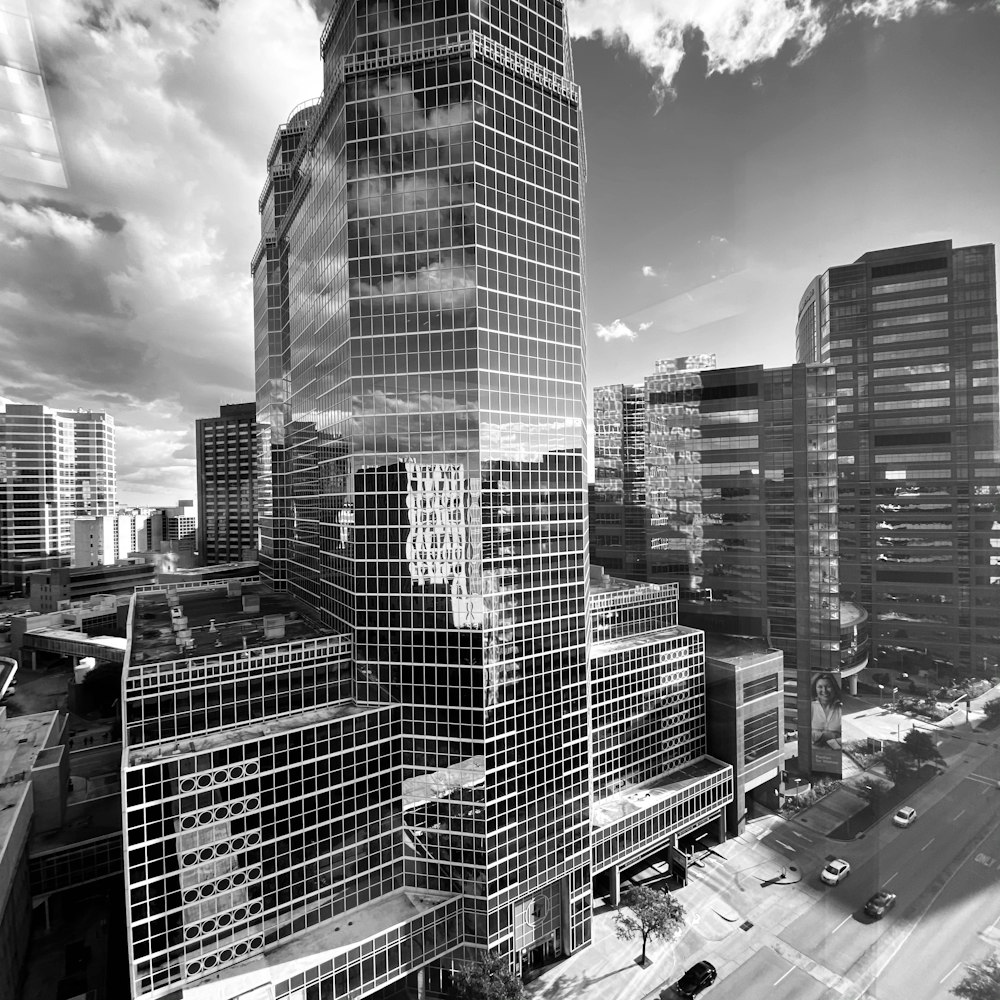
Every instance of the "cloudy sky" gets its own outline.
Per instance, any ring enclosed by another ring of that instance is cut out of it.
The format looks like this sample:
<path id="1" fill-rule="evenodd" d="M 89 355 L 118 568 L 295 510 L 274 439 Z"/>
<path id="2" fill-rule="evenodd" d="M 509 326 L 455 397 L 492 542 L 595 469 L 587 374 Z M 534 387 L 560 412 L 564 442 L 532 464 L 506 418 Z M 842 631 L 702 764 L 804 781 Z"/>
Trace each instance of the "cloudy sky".
<path id="1" fill-rule="evenodd" d="M 959 244 L 996 241 L 1000 232 L 997 165 L 1000 148 L 1000 0 L 570 0 L 576 74 L 583 89 L 588 159 L 588 282 L 593 383 L 639 380 L 657 358 L 714 350 L 721 365 L 791 363 L 796 303 L 808 279 L 827 266 L 851 261 L 868 249 L 949 237 Z M 252 316 L 248 264 L 259 235 L 256 205 L 273 130 L 296 104 L 320 92 L 320 0 L 33 0 L 34 35 L 65 170 L 65 188 L 0 177 L 0 396 L 61 407 L 106 408 L 118 421 L 120 497 L 129 503 L 166 503 L 193 495 L 193 423 L 224 403 L 252 398 Z M 0 35 L 0 62 L 30 71 L 10 32 Z M 0 84 L 0 155 L 13 92 L 10 73 Z"/>

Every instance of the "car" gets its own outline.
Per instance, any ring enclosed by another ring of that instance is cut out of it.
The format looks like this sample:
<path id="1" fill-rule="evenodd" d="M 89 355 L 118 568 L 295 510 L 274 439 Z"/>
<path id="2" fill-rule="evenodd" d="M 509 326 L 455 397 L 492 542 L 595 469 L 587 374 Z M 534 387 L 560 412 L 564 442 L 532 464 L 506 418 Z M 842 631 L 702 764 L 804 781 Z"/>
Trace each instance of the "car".
<path id="1" fill-rule="evenodd" d="M 687 970 L 675 986 L 675 990 L 681 997 L 693 997 L 715 982 L 717 975 L 715 967 L 707 961 L 700 961 Z"/>
<path id="2" fill-rule="evenodd" d="M 903 806 L 893 816 L 892 821 L 895 826 L 902 827 L 909 827 L 915 820 L 917 814 L 915 809 L 908 806 Z"/>
<path id="3" fill-rule="evenodd" d="M 864 909 L 866 914 L 876 919 L 881 919 L 895 904 L 897 899 L 896 895 L 883 888 L 874 894 L 866 903 Z"/>
<path id="4" fill-rule="evenodd" d="M 820 877 L 823 882 L 829 885 L 836 885 L 850 874 L 851 866 L 847 861 L 840 859 L 835 859 L 830 861 L 820 873 Z"/>

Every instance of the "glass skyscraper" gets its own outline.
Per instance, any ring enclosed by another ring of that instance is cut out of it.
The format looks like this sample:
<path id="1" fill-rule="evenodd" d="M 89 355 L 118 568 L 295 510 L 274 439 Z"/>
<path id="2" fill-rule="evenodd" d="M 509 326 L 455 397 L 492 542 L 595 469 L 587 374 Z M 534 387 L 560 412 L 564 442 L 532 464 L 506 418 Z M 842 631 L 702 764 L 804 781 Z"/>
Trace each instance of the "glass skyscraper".
<path id="1" fill-rule="evenodd" d="M 635 579 L 678 585 L 683 623 L 722 633 L 763 636 L 785 655 L 785 720 L 799 731 L 798 767 L 804 771 L 841 772 L 839 746 L 829 753 L 813 747 L 810 723 L 811 681 L 819 673 L 832 673 L 839 685 L 840 669 L 861 670 L 856 656 L 847 668 L 840 654 L 840 608 L 837 573 L 835 394 L 833 369 L 828 365 L 715 369 L 712 356 L 660 362 L 640 386 L 605 386 L 595 389 L 595 486 L 591 496 L 591 551 L 594 562 Z"/>
<path id="2" fill-rule="evenodd" d="M 327 626 L 353 638 L 352 698 L 359 704 L 397 706 L 403 788 L 392 886 L 459 894 L 464 900 L 464 942 L 524 953 L 546 939 L 567 953 L 590 940 L 590 840 L 586 666 L 585 343 L 582 320 L 580 115 L 561 3 L 339 3 L 322 31 L 325 95 L 296 111 L 275 137 L 261 201 L 262 241 L 254 260 L 258 414 L 262 423 L 261 568 L 269 585 L 292 592 Z"/>
<path id="3" fill-rule="evenodd" d="M 836 365 L 841 592 L 871 614 L 873 656 L 879 667 L 907 671 L 926 670 L 940 680 L 962 675 L 995 675 L 1000 664 L 1000 461 L 997 454 L 998 366 L 995 254 L 993 245 L 953 248 L 951 240 L 866 253 L 852 264 L 831 268 L 812 282 L 800 301 L 797 335 L 798 360 L 831 362 Z"/>

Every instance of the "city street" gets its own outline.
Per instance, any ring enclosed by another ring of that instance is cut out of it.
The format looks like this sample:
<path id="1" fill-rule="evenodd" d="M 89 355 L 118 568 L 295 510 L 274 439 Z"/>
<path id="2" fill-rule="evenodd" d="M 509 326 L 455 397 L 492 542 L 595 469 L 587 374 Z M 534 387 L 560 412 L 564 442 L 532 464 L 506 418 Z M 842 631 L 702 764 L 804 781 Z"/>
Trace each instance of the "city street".
<path id="1" fill-rule="evenodd" d="M 653 966 L 640 972 L 631 961 L 635 947 L 615 940 L 609 908 L 595 917 L 595 945 L 555 967 L 532 986 L 532 993 L 547 1000 L 614 995 L 622 1000 L 676 1000 L 673 985 L 687 966 L 705 958 L 717 966 L 720 978 L 702 996 L 748 1000 L 808 1000 L 839 996 L 851 1000 L 943 1000 L 962 975 L 965 963 L 980 960 L 1000 939 L 1000 733 L 976 732 L 964 728 L 956 734 L 941 732 L 938 746 L 947 764 L 941 774 L 915 790 L 908 801 L 919 813 L 911 828 L 896 828 L 888 814 L 858 839 L 846 842 L 825 838 L 800 821 L 769 817 L 753 822 L 743 836 L 719 845 L 690 871 L 689 885 L 677 893 L 689 912 L 688 927 L 676 943 L 652 948 Z M 866 900 L 882 886 L 897 894 L 897 905 L 881 920 L 872 920 L 862 912 Z M 836 887 L 822 884 L 818 873 L 831 857 L 842 857 L 853 865 L 850 875 Z M 656 870 L 651 866 L 646 875 L 655 883 Z"/>

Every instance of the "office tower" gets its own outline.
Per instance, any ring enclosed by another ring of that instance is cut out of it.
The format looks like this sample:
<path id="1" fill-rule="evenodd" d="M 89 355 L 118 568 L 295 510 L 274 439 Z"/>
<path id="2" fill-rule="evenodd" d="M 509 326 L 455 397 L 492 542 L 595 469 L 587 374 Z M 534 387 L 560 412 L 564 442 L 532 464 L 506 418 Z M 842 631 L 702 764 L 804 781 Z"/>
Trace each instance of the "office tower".
<path id="1" fill-rule="evenodd" d="M 865 253 L 852 264 L 831 268 L 812 282 L 800 301 L 796 349 L 800 361 L 819 360 L 837 366 L 841 592 L 871 613 L 873 656 L 879 667 L 907 672 L 928 671 L 940 681 L 957 675 L 996 675 L 1000 648 L 1000 519 L 996 516 L 1000 484 L 997 453 L 998 369 L 995 256 L 993 245 L 954 248 L 950 240 Z"/>
<path id="2" fill-rule="evenodd" d="M 297 111 L 275 138 L 260 204 L 263 239 L 253 260 L 258 412 L 265 422 L 262 527 L 265 578 L 303 619 L 343 633 L 353 654 L 340 670 L 325 656 L 323 678 L 299 677 L 299 649 L 273 648 L 249 632 L 230 651 L 248 707 L 222 667 L 199 666 L 208 694 L 183 689 L 184 665 L 144 647 L 145 635 L 174 626 L 174 614 L 137 596 L 125 682 L 126 712 L 152 724 L 128 735 L 127 795 L 135 789 L 136 852 L 130 864 L 132 958 L 138 994 L 159 996 L 225 969 L 219 991 L 282 998 L 354 990 L 358 997 L 410 977 L 416 990 L 442 987 L 441 957 L 467 962 L 482 948 L 499 949 L 521 968 L 549 947 L 564 955 L 589 942 L 591 908 L 586 607 L 584 334 L 582 324 L 579 106 L 561 5 L 535 9 L 461 2 L 448 7 L 339 3 L 321 34 L 326 93 L 317 105 Z M 197 616 L 179 591 L 178 649 L 213 649 L 211 602 Z M 188 707 L 199 738 L 161 728 L 160 693 L 187 727 Z M 288 700 L 256 681 L 265 669 L 290 675 Z M 231 947 L 218 922 L 224 913 L 241 928 Z M 178 823 L 180 858 L 161 857 Z M 232 810 L 236 799 L 264 820 L 245 820 Z M 260 594 L 263 631 L 271 614 Z M 159 822 L 164 840 L 144 833 Z"/>
<path id="3" fill-rule="evenodd" d="M 73 567 L 111 565 L 144 547 L 145 543 L 140 541 L 145 532 L 150 510 L 138 508 L 128 512 L 84 518 L 78 517 L 73 519 L 74 543 Z"/>
<path id="4" fill-rule="evenodd" d="M 836 682 L 862 668 L 856 647 L 844 663 L 840 653 L 840 607 L 837 579 L 835 378 L 830 366 L 814 365 L 765 370 L 762 366 L 717 370 L 704 366 L 715 359 L 680 359 L 659 364 L 641 386 L 603 386 L 595 390 L 595 485 L 591 497 L 591 536 L 593 561 L 652 582 L 676 582 L 680 588 L 682 621 L 714 632 L 763 636 L 785 655 L 785 720 L 799 731 L 798 767 L 805 771 L 840 772 L 840 748 L 814 747 L 810 729 L 812 680 L 820 673 L 832 673 Z"/>
<path id="5" fill-rule="evenodd" d="M 103 412 L 87 411 L 81 409 L 63 413 L 74 422 L 74 445 L 76 476 L 76 516 L 105 516 L 114 514 L 117 509 L 117 486 L 115 448 L 115 428 L 113 416 Z"/>
<path id="6" fill-rule="evenodd" d="M 725 839 L 725 810 L 733 798 L 734 768 L 709 754 L 706 736 L 706 673 L 704 632 L 678 624 L 677 584 L 651 585 L 612 577 L 594 565 L 589 604 L 591 639 L 591 727 L 593 794 L 592 870 L 598 890 L 617 906 L 622 872 L 649 854 L 706 825 L 715 825 L 720 840 Z M 777 713 L 767 734 L 771 748 L 780 750 L 781 738 Z"/>
<path id="7" fill-rule="evenodd" d="M 253 494 L 257 468 L 255 432 L 256 422 L 256 403 L 221 405 L 219 417 L 199 419 L 196 423 L 198 551 L 202 563 L 211 565 L 244 559 L 257 545 L 256 507 Z"/>
<path id="8" fill-rule="evenodd" d="M 193 500 L 180 499 L 177 506 L 152 508 L 147 515 L 145 527 L 139 531 L 139 547 L 141 551 L 161 552 L 171 552 L 185 557 L 189 562 L 193 562 L 196 545 L 197 531 L 197 521 Z"/>
<path id="9" fill-rule="evenodd" d="M 77 485 L 75 476 L 74 421 L 65 415 L 39 404 L 19 404 L 0 399 L 0 582 L 23 590 L 25 574 L 35 570 L 68 566 L 73 546 L 72 523 L 77 501 Z"/>

